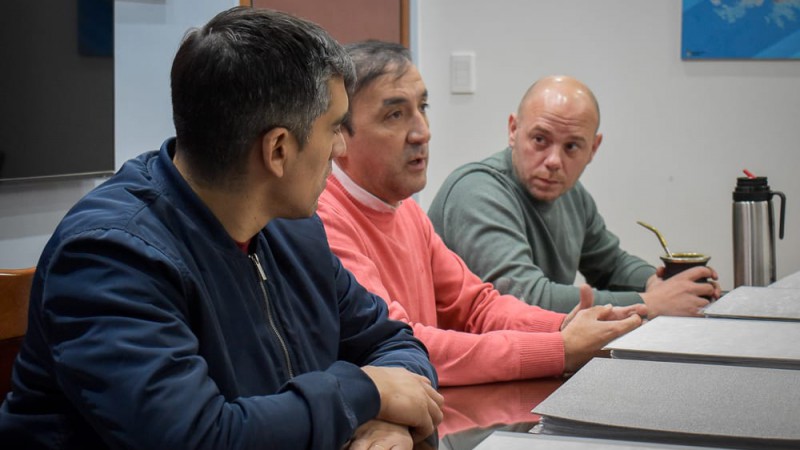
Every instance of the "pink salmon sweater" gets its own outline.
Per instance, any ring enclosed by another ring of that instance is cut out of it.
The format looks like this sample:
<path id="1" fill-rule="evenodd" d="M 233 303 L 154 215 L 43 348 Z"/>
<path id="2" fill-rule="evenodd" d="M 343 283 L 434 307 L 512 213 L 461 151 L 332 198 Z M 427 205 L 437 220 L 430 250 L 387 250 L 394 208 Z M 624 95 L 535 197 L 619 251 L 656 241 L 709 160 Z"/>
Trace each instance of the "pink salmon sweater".
<path id="1" fill-rule="evenodd" d="M 413 199 L 404 200 L 398 208 L 373 209 L 356 200 L 343 186 L 332 174 L 319 201 L 318 213 L 323 220 L 331 248 L 362 285 L 388 303 L 390 318 L 411 324 L 416 337 L 427 346 L 432 363 L 438 371 L 440 386 L 473 384 L 561 375 L 564 369 L 564 347 L 560 329 L 565 315 L 526 304 L 515 297 L 502 295 L 470 271 L 462 260 L 442 242 L 425 213 Z"/>

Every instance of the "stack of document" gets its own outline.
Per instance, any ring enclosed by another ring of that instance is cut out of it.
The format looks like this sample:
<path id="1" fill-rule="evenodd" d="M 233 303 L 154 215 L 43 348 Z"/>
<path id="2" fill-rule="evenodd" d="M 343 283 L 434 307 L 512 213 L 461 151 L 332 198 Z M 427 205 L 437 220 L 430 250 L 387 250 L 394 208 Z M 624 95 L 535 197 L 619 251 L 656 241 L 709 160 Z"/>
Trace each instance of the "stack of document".
<path id="1" fill-rule="evenodd" d="M 764 287 L 740 286 L 731 291 L 704 309 L 704 314 L 709 317 L 724 317 L 800 321 L 800 289 Z"/>
<path id="2" fill-rule="evenodd" d="M 543 418 L 534 431 L 542 434 L 626 440 L 669 444 L 748 449 L 800 449 L 800 392 L 798 371 L 780 369 L 684 363 L 594 358 L 532 411 Z"/>
<path id="3" fill-rule="evenodd" d="M 736 365 L 800 370 L 800 322 L 767 321 L 763 320 L 719 319 L 660 316 L 610 343 L 604 348 L 615 358 Z M 800 373 L 798 373 L 798 386 L 800 390 Z"/>
<path id="4" fill-rule="evenodd" d="M 588 449 L 597 450 L 711 450 L 713 448 L 703 447 L 634 442 L 616 440 L 544 435 L 538 434 L 527 434 L 499 431 L 495 431 L 474 450 L 584 450 Z"/>
<path id="5" fill-rule="evenodd" d="M 796 272 L 777 281 L 771 284 L 769 287 L 776 288 L 795 288 L 800 289 L 800 272 Z"/>

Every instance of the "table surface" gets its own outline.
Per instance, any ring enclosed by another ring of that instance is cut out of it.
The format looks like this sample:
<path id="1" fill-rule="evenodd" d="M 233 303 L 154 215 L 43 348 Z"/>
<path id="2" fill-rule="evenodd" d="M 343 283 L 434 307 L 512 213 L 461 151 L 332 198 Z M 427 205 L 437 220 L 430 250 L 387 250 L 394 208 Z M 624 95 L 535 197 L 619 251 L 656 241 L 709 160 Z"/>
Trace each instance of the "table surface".
<path id="1" fill-rule="evenodd" d="M 540 416 L 530 413 L 532 409 L 563 384 L 566 378 L 543 378 L 545 379 L 527 380 L 457 387 L 445 387 L 438 390 L 444 397 L 443 420 L 438 429 L 439 439 L 439 449 L 456 450 L 471 450 L 494 431 L 501 430 L 527 433 L 538 421 Z"/>
<path id="2" fill-rule="evenodd" d="M 568 378 L 560 377 L 456 387 L 445 387 L 438 390 L 445 398 L 443 410 L 444 418 L 438 429 L 439 441 L 439 449 L 450 450 L 472 450 L 494 431 L 508 431 L 526 433 L 538 422 L 539 417 L 530 411 L 562 385 Z M 773 287 L 783 287 L 800 288 L 800 271 L 778 281 Z M 608 354 L 598 354 L 597 356 L 608 357 Z"/>

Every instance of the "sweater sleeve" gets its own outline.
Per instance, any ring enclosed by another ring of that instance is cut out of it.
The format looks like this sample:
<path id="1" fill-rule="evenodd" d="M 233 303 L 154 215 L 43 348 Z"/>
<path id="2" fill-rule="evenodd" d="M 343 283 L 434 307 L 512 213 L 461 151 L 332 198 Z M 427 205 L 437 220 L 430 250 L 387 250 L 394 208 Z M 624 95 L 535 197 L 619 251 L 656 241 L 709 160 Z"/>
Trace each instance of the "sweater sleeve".
<path id="1" fill-rule="evenodd" d="M 638 303 L 642 301 L 637 292 L 643 292 L 648 278 L 655 273 L 655 268 L 640 258 L 629 254 L 621 249 L 619 238 L 607 229 L 593 199 L 582 186 L 578 185 L 576 189 L 580 189 L 586 223 L 586 233 L 581 251 L 580 270 L 590 284 L 596 288 L 606 290 L 598 296 L 598 304 L 603 300 L 607 303 L 622 305 Z"/>
<path id="2" fill-rule="evenodd" d="M 325 225 L 331 247 L 362 285 L 385 300 L 388 305 L 390 318 L 411 324 L 416 337 L 426 345 L 442 386 L 470 384 L 559 375 L 564 371 L 564 348 L 560 328 L 565 316 L 525 304 L 512 297 L 503 296 L 470 272 L 459 258 L 447 248 L 435 234 L 423 212 L 418 212 L 428 225 L 431 243 L 431 268 L 435 282 L 437 318 L 440 324 L 422 323 L 410 314 L 404 304 L 407 299 L 395 298 L 385 284 L 364 236 L 347 216 L 330 205 L 321 204 L 319 212 Z"/>
<path id="3" fill-rule="evenodd" d="M 516 296 L 527 303 L 560 312 L 569 312 L 579 301 L 579 288 L 572 284 L 572 279 L 554 280 L 543 270 L 535 255 L 547 255 L 553 252 L 565 252 L 545 230 L 538 229 L 541 225 L 532 223 L 526 202 L 504 176 L 486 171 L 473 171 L 456 179 L 449 180 L 437 194 L 429 212 L 434 227 L 441 235 L 446 245 L 462 257 L 471 269 L 502 292 Z M 627 305 L 641 302 L 641 298 L 635 292 L 613 293 L 602 290 L 605 286 L 592 284 L 600 277 L 588 281 L 595 289 L 595 304 Z M 606 255 L 615 248 L 613 243 L 606 239 L 602 243 L 606 248 L 590 246 L 587 251 Z M 585 259 L 587 268 L 600 269 L 599 259 Z M 603 233 L 592 236 L 599 239 L 595 244 L 607 236 Z M 647 269 L 643 272 L 655 273 Z"/>
<path id="4" fill-rule="evenodd" d="M 511 296 L 502 295 L 488 283 L 484 283 L 470 271 L 459 257 L 445 246 L 431 228 L 432 264 L 440 329 L 414 324 L 415 334 L 428 346 L 443 385 L 471 384 L 560 375 L 564 369 L 564 350 L 563 339 L 559 330 L 565 315 L 528 305 Z M 396 315 L 406 321 L 401 310 Z"/>

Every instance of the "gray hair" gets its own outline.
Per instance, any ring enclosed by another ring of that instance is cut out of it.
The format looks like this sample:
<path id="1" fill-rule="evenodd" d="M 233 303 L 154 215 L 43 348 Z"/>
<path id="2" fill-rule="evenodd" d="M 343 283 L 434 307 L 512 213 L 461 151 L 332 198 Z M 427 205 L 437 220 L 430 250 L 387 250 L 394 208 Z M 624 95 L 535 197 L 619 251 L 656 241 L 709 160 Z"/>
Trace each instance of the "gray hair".
<path id="1" fill-rule="evenodd" d="M 381 76 L 392 73 L 398 78 L 403 76 L 412 64 L 411 56 L 409 50 L 400 44 L 374 40 L 367 40 L 346 45 L 345 49 L 352 60 L 356 70 L 356 82 L 351 93 L 351 101 L 357 97 L 361 91 Z M 355 134 L 349 114 L 343 125 L 350 135 Z"/>

